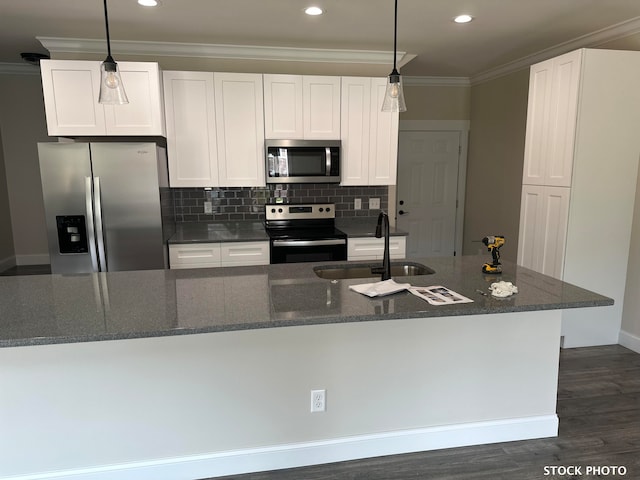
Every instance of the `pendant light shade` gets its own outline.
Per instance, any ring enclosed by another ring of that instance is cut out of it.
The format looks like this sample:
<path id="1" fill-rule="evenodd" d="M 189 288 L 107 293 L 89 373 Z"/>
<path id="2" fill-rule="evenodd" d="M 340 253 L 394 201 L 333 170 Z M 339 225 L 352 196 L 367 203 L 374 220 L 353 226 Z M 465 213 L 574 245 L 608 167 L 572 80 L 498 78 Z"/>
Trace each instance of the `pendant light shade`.
<path id="1" fill-rule="evenodd" d="M 114 104 L 112 105 L 128 104 L 129 102 L 125 91 L 117 64 L 111 56 L 111 52 L 109 30 L 107 8 L 107 0 L 104 0 L 104 8 L 106 35 L 108 55 L 101 66 L 101 77 L 99 99 L 99 103 L 104 104 Z"/>
<path id="2" fill-rule="evenodd" d="M 397 47 L 397 20 L 398 0 L 395 0 L 394 17 L 394 39 L 393 62 L 393 69 L 388 78 L 384 101 L 383 100 L 382 111 L 387 112 L 404 112 L 407 110 L 404 98 L 402 79 L 396 67 Z"/>
<path id="3" fill-rule="evenodd" d="M 394 69 L 388 78 L 384 101 L 382 107 L 382 111 L 389 112 L 404 112 L 407 110 L 403 91 L 402 78 L 395 68 Z"/>

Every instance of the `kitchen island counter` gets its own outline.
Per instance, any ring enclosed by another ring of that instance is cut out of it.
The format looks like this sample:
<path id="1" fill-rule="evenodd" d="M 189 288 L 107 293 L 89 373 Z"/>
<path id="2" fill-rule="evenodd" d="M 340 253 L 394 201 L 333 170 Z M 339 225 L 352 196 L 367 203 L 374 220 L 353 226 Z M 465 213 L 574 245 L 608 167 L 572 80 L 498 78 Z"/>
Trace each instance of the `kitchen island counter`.
<path id="1" fill-rule="evenodd" d="M 416 286 L 442 285 L 474 300 L 470 303 L 434 307 L 407 292 L 372 299 L 349 290 L 348 285 L 372 282 L 377 278 L 328 281 L 317 277 L 312 268 L 318 264 L 306 263 L 227 268 L 120 272 L 78 275 L 0 277 L 0 347 L 82 342 L 319 324 L 532 311 L 612 305 L 611 299 L 506 262 L 502 276 L 483 275 L 479 269 L 487 257 L 462 257 L 415 259 L 435 270 L 435 274 L 395 278 L 399 283 L 408 282 Z M 510 281 L 519 287 L 519 293 L 506 299 L 483 296 L 478 291 L 488 293 L 488 286 L 499 279 Z"/>
<path id="2" fill-rule="evenodd" d="M 562 309 L 589 307 L 606 315 L 610 299 L 505 262 L 501 277 L 484 276 L 480 270 L 487 256 L 417 259 L 437 272 L 432 275 L 396 278 L 420 286 L 442 285 L 473 299 L 473 303 L 435 307 L 407 292 L 372 299 L 349 290 L 349 285 L 372 281 L 367 279 L 331 281 L 317 278 L 310 263 L 251 267 L 12 277 L 0 277 L 0 345 L 0 471 L 0 479 L 83 480 L 126 480 L 142 478 L 203 478 L 467 445 L 555 436 L 558 431 L 556 404 Z M 481 295 L 498 278 L 517 284 L 520 293 L 504 300 Z M 311 391 L 325 391 L 326 411 L 310 413 Z"/>

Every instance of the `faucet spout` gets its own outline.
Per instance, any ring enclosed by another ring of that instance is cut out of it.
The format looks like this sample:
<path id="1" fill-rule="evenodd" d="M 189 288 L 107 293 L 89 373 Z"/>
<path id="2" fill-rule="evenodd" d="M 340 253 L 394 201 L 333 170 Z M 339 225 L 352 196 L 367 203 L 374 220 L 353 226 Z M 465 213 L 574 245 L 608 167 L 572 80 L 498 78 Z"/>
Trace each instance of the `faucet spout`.
<path id="1" fill-rule="evenodd" d="M 375 269 L 375 273 L 381 273 L 381 280 L 387 280 L 391 278 L 390 256 L 389 251 L 389 241 L 390 233 L 389 218 L 387 214 L 381 211 L 378 217 L 375 235 L 377 238 L 381 238 L 384 234 L 384 246 L 383 263 L 381 269 Z"/>

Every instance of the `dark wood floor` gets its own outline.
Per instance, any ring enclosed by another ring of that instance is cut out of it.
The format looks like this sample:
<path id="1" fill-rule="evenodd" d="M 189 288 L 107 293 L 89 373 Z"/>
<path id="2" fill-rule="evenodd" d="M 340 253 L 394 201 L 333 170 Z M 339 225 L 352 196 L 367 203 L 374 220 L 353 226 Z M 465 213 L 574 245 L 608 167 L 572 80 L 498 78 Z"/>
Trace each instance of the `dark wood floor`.
<path id="1" fill-rule="evenodd" d="M 50 274 L 51 270 L 50 265 L 21 265 L 15 266 L 0 272 L 0 276 L 32 275 Z"/>
<path id="2" fill-rule="evenodd" d="M 562 350 L 558 394 L 559 436 L 554 438 L 467 447 L 377 458 L 261 473 L 220 477 L 229 480 L 396 480 L 423 479 L 452 480 L 489 480 L 576 479 L 609 478 L 633 480 L 640 480 L 640 355 L 618 345 L 612 346 L 570 349 Z M 622 466 L 626 467 L 626 475 L 602 475 L 586 475 L 587 466 L 605 467 Z M 549 475 L 544 466 L 581 466 L 582 475 Z"/>

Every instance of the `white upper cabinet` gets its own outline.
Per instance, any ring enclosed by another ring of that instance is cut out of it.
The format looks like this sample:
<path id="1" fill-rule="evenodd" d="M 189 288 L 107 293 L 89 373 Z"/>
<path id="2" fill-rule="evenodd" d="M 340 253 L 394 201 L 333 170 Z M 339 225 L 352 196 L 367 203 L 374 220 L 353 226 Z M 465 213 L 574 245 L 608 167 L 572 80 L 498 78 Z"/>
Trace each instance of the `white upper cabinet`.
<path id="1" fill-rule="evenodd" d="M 399 123 L 399 112 L 382 112 L 381 110 L 386 90 L 387 78 L 371 78 L 370 130 L 369 169 L 369 185 L 395 185 L 397 173 L 398 137 Z"/>
<path id="2" fill-rule="evenodd" d="M 531 66 L 530 72 L 529 95 L 525 144 L 525 154 L 523 176 L 523 184 L 563 186 L 571 186 L 573 159 L 581 66 L 581 51 L 578 50 Z"/>
<path id="3" fill-rule="evenodd" d="M 166 71 L 164 75 L 165 106 L 167 121 L 167 140 L 170 180 L 171 187 L 216 187 L 239 186 L 264 186 L 264 131 L 262 75 L 258 74 Z"/>
<path id="4" fill-rule="evenodd" d="M 396 183 L 399 113 L 381 112 L 386 85 L 386 78 L 351 77 L 343 77 L 341 93 L 342 165 L 341 169 L 342 185 L 392 185 Z"/>
<path id="5" fill-rule="evenodd" d="M 157 63 L 143 62 L 119 62 L 118 65 L 125 90 L 129 100 L 129 104 L 121 105 L 104 105 L 107 135 L 154 135 L 165 136 L 165 126 L 163 102 L 161 79 L 161 73 Z"/>
<path id="6" fill-rule="evenodd" d="M 340 139 L 340 77 L 322 76 L 278 75 L 264 74 L 265 135 L 266 139 Z"/>
<path id="7" fill-rule="evenodd" d="M 284 75 L 264 74 L 265 137 L 269 139 L 304 139 L 303 113 L 303 95 L 302 76 L 296 75 Z"/>
<path id="8" fill-rule="evenodd" d="M 239 73 L 214 73 L 214 86 L 219 178 L 220 186 L 265 186 L 264 124 L 263 80 L 261 74 Z"/>
<path id="9" fill-rule="evenodd" d="M 170 186 L 175 187 L 208 187 L 219 186 L 217 153 L 213 73 L 202 72 L 164 71 L 163 77 L 167 133 L 167 142 Z"/>
<path id="10" fill-rule="evenodd" d="M 50 136 L 141 135 L 165 136 L 164 120 L 159 67 L 157 63 L 147 62 L 118 62 L 125 90 L 130 104 L 122 105 L 103 105 L 98 102 L 100 82 L 100 61 L 42 60 L 41 71 L 48 132 Z"/>
<path id="11" fill-rule="evenodd" d="M 306 139 L 340 139 L 340 95 L 341 81 L 340 77 L 320 76 L 303 76 L 303 111 L 304 133 Z"/>

